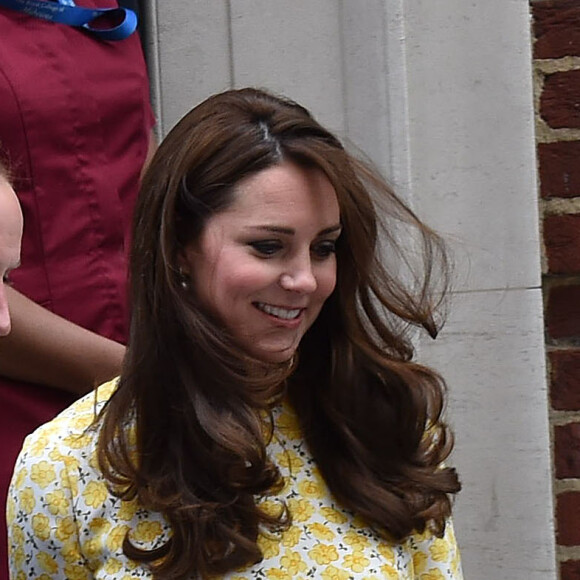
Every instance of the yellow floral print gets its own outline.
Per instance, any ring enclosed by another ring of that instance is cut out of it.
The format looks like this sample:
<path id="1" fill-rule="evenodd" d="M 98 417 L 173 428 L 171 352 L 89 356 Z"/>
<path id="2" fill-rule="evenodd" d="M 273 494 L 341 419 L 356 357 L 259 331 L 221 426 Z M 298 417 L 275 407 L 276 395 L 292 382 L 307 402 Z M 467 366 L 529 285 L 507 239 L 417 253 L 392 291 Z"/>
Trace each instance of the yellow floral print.
<path id="1" fill-rule="evenodd" d="M 272 538 L 261 535 L 258 538 L 257 543 L 265 559 L 270 559 L 275 556 L 278 556 L 280 552 L 280 542 L 277 538 Z"/>
<path id="2" fill-rule="evenodd" d="M 322 507 L 320 511 L 326 520 L 333 523 L 338 524 L 343 524 L 347 522 L 349 518 L 345 514 L 340 512 L 333 507 Z"/>
<path id="3" fill-rule="evenodd" d="M 44 552 L 40 552 L 38 556 L 38 560 L 43 570 L 49 574 L 55 574 L 58 570 L 58 565 L 55 559 Z"/>
<path id="4" fill-rule="evenodd" d="M 322 565 L 329 564 L 339 559 L 337 548 L 333 545 L 322 544 L 318 544 L 308 551 L 308 553 L 313 560 Z"/>
<path id="5" fill-rule="evenodd" d="M 304 461 L 292 450 L 286 450 L 276 455 L 276 458 L 280 466 L 285 468 L 289 470 L 293 474 L 297 474 L 301 470 L 304 465 Z"/>
<path id="6" fill-rule="evenodd" d="M 321 578 L 324 580 L 349 580 L 350 576 L 348 572 L 335 567 L 334 565 L 330 565 L 324 569 L 324 570 L 321 574 Z"/>
<path id="7" fill-rule="evenodd" d="M 290 499 L 288 502 L 288 506 L 291 512 L 293 517 L 293 521 L 298 522 L 304 522 L 308 521 L 311 517 L 314 511 L 314 507 L 308 500 L 302 499 Z"/>
<path id="8" fill-rule="evenodd" d="M 52 515 L 65 516 L 68 514 L 70 507 L 70 503 L 66 496 L 62 490 L 56 490 L 53 492 L 47 493 L 46 497 L 48 504 L 48 510 Z"/>
<path id="9" fill-rule="evenodd" d="M 359 551 L 356 551 L 352 553 L 345 556 L 344 561 L 344 565 L 351 570 L 358 573 L 363 572 L 369 564 L 369 559 L 365 557 L 363 553 Z"/>
<path id="10" fill-rule="evenodd" d="M 282 546 L 287 547 L 293 547 L 297 545 L 300 540 L 302 532 L 301 528 L 297 526 L 292 526 L 283 533 L 281 542 Z"/>
<path id="11" fill-rule="evenodd" d="M 27 514 L 31 514 L 35 506 L 36 502 L 34 494 L 34 490 L 30 487 L 26 487 L 21 491 L 19 495 L 20 499 L 20 504 L 23 510 Z"/>
<path id="12" fill-rule="evenodd" d="M 307 527 L 310 532 L 318 539 L 326 541 L 330 541 L 333 540 L 336 534 L 327 526 L 318 522 L 315 522 Z"/>
<path id="13" fill-rule="evenodd" d="M 57 528 L 55 534 L 57 538 L 64 543 L 68 540 L 75 534 L 76 530 L 75 522 L 72 517 L 68 516 L 61 519 L 57 522 Z"/>
<path id="14" fill-rule="evenodd" d="M 41 488 L 45 488 L 53 482 L 55 481 L 56 477 L 54 466 L 46 460 L 41 461 L 32 465 L 31 470 L 30 479 Z"/>
<path id="15" fill-rule="evenodd" d="M 428 572 L 424 574 L 420 575 L 420 580 L 445 580 L 445 578 L 442 573 L 439 569 L 432 569 Z"/>
<path id="16" fill-rule="evenodd" d="M 293 551 L 288 551 L 285 555 L 281 557 L 280 561 L 283 568 L 285 570 L 294 578 L 298 573 L 303 572 L 307 569 L 307 565 L 302 559 L 301 555 L 297 552 Z"/>
<path id="17" fill-rule="evenodd" d="M 387 580 L 399 580 L 400 578 L 399 574 L 396 569 L 389 565 L 383 565 L 380 569 L 384 579 Z"/>
<path id="18" fill-rule="evenodd" d="M 304 480 L 298 484 L 298 490 L 301 496 L 308 498 L 318 499 L 324 496 L 323 491 L 318 483 L 314 481 L 308 480 Z"/>
<path id="19" fill-rule="evenodd" d="M 415 574 L 423 573 L 426 569 L 428 561 L 426 554 L 422 552 L 418 552 L 413 555 L 413 565 Z"/>
<path id="20" fill-rule="evenodd" d="M 433 542 L 431 546 L 429 547 L 429 551 L 434 561 L 439 562 L 443 562 L 448 560 L 449 552 L 449 547 L 447 543 L 444 539 L 436 538 Z"/>
<path id="21" fill-rule="evenodd" d="M 352 547 L 360 550 L 370 545 L 370 541 L 365 537 L 359 533 L 352 530 L 343 535 L 343 541 Z"/>
<path id="22" fill-rule="evenodd" d="M 127 557 L 121 548 L 126 537 L 138 548 L 151 549 L 163 545 L 170 537 L 171 531 L 163 515 L 143 508 L 137 500 L 123 501 L 111 493 L 98 467 L 96 444 L 99 434 L 98 426 L 88 428 L 116 386 L 114 380 L 82 399 L 27 439 L 14 473 L 7 505 L 11 577 L 16 580 L 52 580 L 60 577 L 69 580 L 152 580 L 148 567 Z M 263 560 L 222 577 L 228 580 L 294 580 L 306 578 L 332 580 L 463 580 L 452 526 L 449 522 L 443 539 L 434 538 L 429 532 L 414 534 L 401 544 L 383 539 L 365 524 L 363 519 L 342 508 L 330 492 L 301 435 L 298 420 L 287 403 L 273 411 L 274 421 L 272 438 L 268 445 L 268 453 L 279 469 L 285 484 L 278 493 L 255 499 L 265 513 L 278 517 L 286 507 L 291 520 L 288 528 L 275 533 L 261 530 L 257 541 Z"/>

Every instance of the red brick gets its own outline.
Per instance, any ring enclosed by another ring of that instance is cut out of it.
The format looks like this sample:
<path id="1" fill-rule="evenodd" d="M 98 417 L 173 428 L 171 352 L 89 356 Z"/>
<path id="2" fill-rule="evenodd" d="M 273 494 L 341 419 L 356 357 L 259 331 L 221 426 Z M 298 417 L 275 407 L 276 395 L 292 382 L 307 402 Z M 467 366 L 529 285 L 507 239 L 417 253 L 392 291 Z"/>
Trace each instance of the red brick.
<path id="1" fill-rule="evenodd" d="M 549 288 L 545 315 L 547 328 L 549 337 L 556 339 L 569 338 L 580 336 L 580 285 L 572 284 L 568 285 L 556 286 Z"/>
<path id="2" fill-rule="evenodd" d="M 580 545 L 580 492 L 566 492 L 558 495 L 556 500 L 557 544 L 565 546 L 573 546 Z"/>
<path id="3" fill-rule="evenodd" d="M 580 55 L 580 6 L 577 0 L 552 0 L 548 1 L 532 3 L 533 27 L 535 39 L 534 48 L 534 57 L 542 59 L 551 58 L 558 58 L 569 55 L 574 56 Z"/>
<path id="4" fill-rule="evenodd" d="M 565 198 L 580 196 L 580 145 L 580 141 L 564 141 L 552 143 L 542 143 L 538 145 L 539 171 L 542 198 L 554 197 Z"/>
<path id="5" fill-rule="evenodd" d="M 580 349 L 566 349 L 568 350 L 553 351 L 549 353 L 549 357 L 551 369 L 550 387 L 552 407 L 557 410 L 576 411 L 580 410 Z"/>
<path id="6" fill-rule="evenodd" d="M 570 70 L 572 71 L 558 72 L 547 75 L 544 80 L 544 85 L 542 93 L 540 97 L 540 115 L 551 128 L 580 128 L 580 70 Z"/>
<path id="7" fill-rule="evenodd" d="M 580 561 L 576 560 L 568 560 L 560 564 L 560 580 L 580 580 Z"/>
<path id="8" fill-rule="evenodd" d="M 556 426 L 554 430 L 554 445 L 555 457 L 554 455 L 556 477 L 559 479 L 580 477 L 580 423 L 573 423 L 565 425 Z"/>
<path id="9" fill-rule="evenodd" d="M 551 215 L 544 218 L 543 232 L 544 240 L 548 262 L 548 272 L 552 274 L 575 274 L 580 273 L 580 215 Z"/>

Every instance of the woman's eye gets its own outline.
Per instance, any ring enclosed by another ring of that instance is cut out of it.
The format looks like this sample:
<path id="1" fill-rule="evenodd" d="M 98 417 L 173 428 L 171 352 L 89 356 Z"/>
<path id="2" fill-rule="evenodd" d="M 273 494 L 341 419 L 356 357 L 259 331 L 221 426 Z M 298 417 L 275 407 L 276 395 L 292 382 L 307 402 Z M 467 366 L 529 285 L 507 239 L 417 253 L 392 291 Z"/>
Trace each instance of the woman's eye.
<path id="1" fill-rule="evenodd" d="M 273 255 L 277 252 L 282 248 L 282 244 L 280 242 L 273 240 L 266 240 L 262 241 L 250 242 L 249 244 L 255 251 L 264 256 L 269 256 Z"/>
<path id="2" fill-rule="evenodd" d="M 323 259 L 328 257 L 336 252 L 336 242 L 332 240 L 329 240 L 317 243 L 313 248 L 313 253 L 318 259 Z"/>

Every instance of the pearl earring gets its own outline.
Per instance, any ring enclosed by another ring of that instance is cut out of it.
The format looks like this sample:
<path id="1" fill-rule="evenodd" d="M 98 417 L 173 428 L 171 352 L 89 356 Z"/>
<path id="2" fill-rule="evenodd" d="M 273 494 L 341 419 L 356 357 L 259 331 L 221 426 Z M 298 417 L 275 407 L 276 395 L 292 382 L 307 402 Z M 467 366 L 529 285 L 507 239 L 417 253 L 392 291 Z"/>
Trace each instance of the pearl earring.
<path id="1" fill-rule="evenodd" d="M 180 286 L 185 290 L 189 290 L 189 282 L 187 274 L 184 271 L 180 266 L 178 270 L 178 271 L 180 279 L 179 284 L 180 282 Z"/>

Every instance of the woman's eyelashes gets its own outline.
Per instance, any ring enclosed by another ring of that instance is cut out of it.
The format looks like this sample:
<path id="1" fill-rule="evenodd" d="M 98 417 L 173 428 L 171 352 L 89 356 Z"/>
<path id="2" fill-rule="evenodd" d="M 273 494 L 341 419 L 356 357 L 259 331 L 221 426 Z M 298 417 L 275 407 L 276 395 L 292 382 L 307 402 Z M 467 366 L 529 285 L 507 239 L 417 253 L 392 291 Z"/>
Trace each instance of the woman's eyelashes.
<path id="1" fill-rule="evenodd" d="M 285 250 L 286 248 L 285 244 L 279 240 L 261 240 L 248 242 L 248 245 L 259 255 L 263 257 L 271 257 L 277 255 Z M 322 260 L 329 257 L 336 252 L 336 240 L 332 239 L 314 242 L 311 247 L 311 253 L 315 259 Z"/>
<path id="2" fill-rule="evenodd" d="M 255 250 L 259 254 L 266 257 L 268 256 L 272 256 L 278 252 L 283 249 L 283 245 L 280 241 L 276 240 L 261 240 L 249 242 L 249 246 Z"/>

